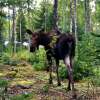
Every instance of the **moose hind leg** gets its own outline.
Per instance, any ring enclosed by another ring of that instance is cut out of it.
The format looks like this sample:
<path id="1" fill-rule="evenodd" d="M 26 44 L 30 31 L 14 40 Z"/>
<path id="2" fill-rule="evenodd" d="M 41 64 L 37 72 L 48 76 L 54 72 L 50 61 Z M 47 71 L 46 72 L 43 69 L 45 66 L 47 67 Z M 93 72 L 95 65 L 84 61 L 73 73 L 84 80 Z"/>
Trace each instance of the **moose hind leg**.
<path id="1" fill-rule="evenodd" d="M 76 95 L 74 88 L 74 84 L 73 75 L 72 64 L 72 60 L 71 62 L 72 58 L 71 60 L 69 56 L 68 55 L 65 59 L 65 65 L 67 66 L 68 70 L 69 79 L 71 83 L 72 87 L 73 96 L 75 99 Z"/>
<path id="2" fill-rule="evenodd" d="M 71 90 L 71 83 L 70 85 L 71 81 L 70 83 L 70 77 L 68 80 L 68 84 L 67 91 Z"/>

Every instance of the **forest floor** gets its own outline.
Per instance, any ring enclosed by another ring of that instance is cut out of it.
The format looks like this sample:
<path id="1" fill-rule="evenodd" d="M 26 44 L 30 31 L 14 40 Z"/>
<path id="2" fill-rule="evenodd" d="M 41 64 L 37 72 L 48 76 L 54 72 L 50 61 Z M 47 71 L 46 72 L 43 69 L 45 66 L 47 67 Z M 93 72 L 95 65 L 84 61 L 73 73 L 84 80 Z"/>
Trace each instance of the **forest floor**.
<path id="1" fill-rule="evenodd" d="M 24 94 L 28 99 L 26 99 L 24 98 L 23 100 L 73 100 L 72 97 L 72 92 L 70 91 L 66 91 L 67 83 L 68 83 L 67 80 L 63 80 L 62 85 L 61 87 L 57 86 L 56 77 L 55 73 L 53 73 L 53 85 L 49 85 L 48 83 L 48 79 L 49 75 L 46 71 L 35 71 L 31 65 L 23 61 L 23 62 L 19 64 L 16 66 L 4 65 L 0 65 L 0 78 L 8 81 L 9 82 L 7 92 L 8 96 L 11 98 L 15 96 L 16 97 Z M 75 85 L 76 89 L 77 99 L 74 100 L 100 100 L 100 89 L 99 87 L 95 87 L 91 85 L 89 85 L 89 82 L 82 80 L 84 81 L 76 82 Z M 23 99 L 10 99 L 13 100 L 21 100 Z M 29 98 L 28 94 L 32 94 L 31 95 Z"/>

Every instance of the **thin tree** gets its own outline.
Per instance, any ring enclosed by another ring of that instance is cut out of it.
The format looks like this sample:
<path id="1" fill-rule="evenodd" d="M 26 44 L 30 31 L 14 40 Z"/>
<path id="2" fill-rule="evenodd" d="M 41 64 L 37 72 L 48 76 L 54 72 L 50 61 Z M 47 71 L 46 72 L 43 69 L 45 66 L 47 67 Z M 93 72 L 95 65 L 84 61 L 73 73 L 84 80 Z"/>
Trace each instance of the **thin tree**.
<path id="1" fill-rule="evenodd" d="M 73 15 L 72 8 L 72 4 L 73 4 L 72 0 L 70 0 L 70 33 L 72 33 L 72 28 L 73 24 L 72 26 L 73 19 Z"/>
<path id="2" fill-rule="evenodd" d="M 70 34 L 74 34 L 76 42 L 76 61 L 78 57 L 78 42 L 77 29 L 77 0 L 70 0 Z"/>
<path id="3" fill-rule="evenodd" d="M 12 31 L 12 42 L 13 50 L 12 48 L 14 54 L 16 51 L 16 42 L 15 44 L 16 38 L 16 16 L 15 18 L 16 15 L 15 6 L 14 4 L 12 10 L 13 8 L 13 18 Z"/>
<path id="4" fill-rule="evenodd" d="M 9 27 L 8 31 L 9 37 L 9 41 L 11 41 L 11 16 L 10 11 L 10 7 L 8 5 L 8 17 Z"/>
<path id="5" fill-rule="evenodd" d="M 2 55 L 3 51 L 3 36 L 2 32 L 4 27 L 3 28 L 5 13 L 4 15 L 3 8 L 4 6 L 5 8 L 5 2 L 0 0 L 0 57 Z"/>
<path id="6" fill-rule="evenodd" d="M 74 19 L 73 25 L 74 23 L 73 27 L 73 31 L 71 32 L 74 32 L 76 43 L 76 60 L 78 60 L 78 42 L 77 29 L 77 0 L 74 0 L 74 8 L 73 6 L 74 10 L 74 16 L 73 21 Z"/>
<path id="7" fill-rule="evenodd" d="M 58 15 L 57 11 L 58 5 L 58 0 L 54 0 L 54 9 L 53 14 L 54 12 L 53 16 L 54 24 L 53 28 L 54 30 L 58 29 L 57 23 L 58 19 Z"/>
<path id="8" fill-rule="evenodd" d="M 77 6 L 76 3 L 77 5 L 77 0 L 70 0 L 70 33 L 72 33 L 76 34 L 77 30 L 77 11 L 76 10 Z"/>
<path id="9" fill-rule="evenodd" d="M 90 4 L 89 6 L 90 0 L 86 0 L 84 1 L 85 11 L 85 33 L 89 33 L 91 30 L 91 24 L 90 11 Z"/>

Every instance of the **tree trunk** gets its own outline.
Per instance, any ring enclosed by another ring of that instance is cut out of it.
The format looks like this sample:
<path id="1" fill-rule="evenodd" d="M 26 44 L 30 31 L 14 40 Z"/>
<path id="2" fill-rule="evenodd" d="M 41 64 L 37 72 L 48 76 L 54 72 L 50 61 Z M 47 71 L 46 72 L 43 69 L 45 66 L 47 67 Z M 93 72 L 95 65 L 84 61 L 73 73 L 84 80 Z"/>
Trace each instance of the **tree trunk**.
<path id="1" fill-rule="evenodd" d="M 73 2 L 74 1 L 70 0 L 70 33 L 72 33 L 72 21 L 73 23 L 72 19 L 73 21 L 73 15 L 72 8 Z"/>
<path id="2" fill-rule="evenodd" d="M 75 50 L 76 54 L 76 61 L 78 58 L 78 42 L 77 29 L 77 0 L 70 0 L 70 34 L 74 34 L 76 42 L 76 52 Z"/>
<path id="3" fill-rule="evenodd" d="M 11 42 L 11 21 L 10 17 L 11 19 L 10 12 L 10 8 L 8 6 L 8 12 L 9 20 L 8 18 L 9 24 L 9 28 L 8 32 L 9 36 L 9 42 Z"/>
<path id="4" fill-rule="evenodd" d="M 57 10 L 58 6 L 58 0 L 54 0 L 54 15 L 53 16 L 54 20 L 54 24 L 53 28 L 56 30 L 58 28 L 57 24 L 58 18 Z"/>
<path id="5" fill-rule="evenodd" d="M 2 19 L 2 14 L 0 17 L 0 58 L 2 56 L 3 48 L 3 42 L 2 29 L 3 24 Z M 0 8 L 0 12 L 2 12 L 2 8 Z"/>
<path id="6" fill-rule="evenodd" d="M 76 60 L 78 60 L 78 42 L 77 29 L 77 0 L 74 0 L 74 24 L 73 22 L 74 26 L 73 24 L 74 28 L 73 29 L 75 37 L 76 43 L 76 52 L 75 50 L 76 54 Z"/>
<path id="7" fill-rule="evenodd" d="M 31 21 L 30 12 L 30 8 L 31 0 L 27 0 L 27 4 L 28 8 L 27 7 L 27 12 L 28 16 L 27 14 L 28 18 L 28 27 L 32 29 Z"/>
<path id="8" fill-rule="evenodd" d="M 16 16 L 15 6 L 13 6 L 13 18 L 12 31 L 12 42 L 11 40 L 12 44 L 12 52 L 15 53 L 16 53 L 16 42 L 15 44 L 16 38 L 16 21 L 15 14 Z"/>
<path id="9" fill-rule="evenodd" d="M 89 0 L 85 0 L 84 2 L 85 8 L 85 33 L 89 33 L 91 30 L 91 24 L 90 13 L 90 9 Z"/>
<path id="10" fill-rule="evenodd" d="M 62 5 L 61 9 L 62 7 L 62 21 L 61 25 L 62 27 L 62 31 L 63 33 L 69 30 L 67 28 L 68 23 L 67 25 L 67 18 L 68 20 L 67 16 L 68 12 L 67 13 L 68 2 L 66 0 L 62 0 L 61 4 L 62 3 L 61 7 Z"/>
<path id="11" fill-rule="evenodd" d="M 3 45 L 2 36 L 1 29 L 0 32 L 0 56 L 2 55 L 3 49 Z"/>
<path id="12" fill-rule="evenodd" d="M 21 43 L 22 41 L 22 35 L 21 32 L 22 34 L 21 28 L 22 24 L 21 26 L 22 22 L 21 24 L 21 15 L 20 18 L 20 29 L 19 27 L 20 31 L 20 39 L 19 39 Z"/>

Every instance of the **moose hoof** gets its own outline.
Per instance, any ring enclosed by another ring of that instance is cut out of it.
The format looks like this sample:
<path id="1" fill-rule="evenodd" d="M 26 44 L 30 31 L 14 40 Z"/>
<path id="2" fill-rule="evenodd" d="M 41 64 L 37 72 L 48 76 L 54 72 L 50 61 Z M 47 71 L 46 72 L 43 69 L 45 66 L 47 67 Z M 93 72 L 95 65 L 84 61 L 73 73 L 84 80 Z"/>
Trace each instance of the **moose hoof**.
<path id="1" fill-rule="evenodd" d="M 69 86 L 66 90 L 66 91 L 70 91 L 71 89 Z"/>
<path id="2" fill-rule="evenodd" d="M 77 99 L 77 95 L 75 94 L 71 97 L 76 100 Z"/>
<path id="3" fill-rule="evenodd" d="M 49 84 L 53 84 L 52 80 L 49 80 Z"/>
<path id="4" fill-rule="evenodd" d="M 58 83 L 58 86 L 61 86 L 61 83 Z"/>

